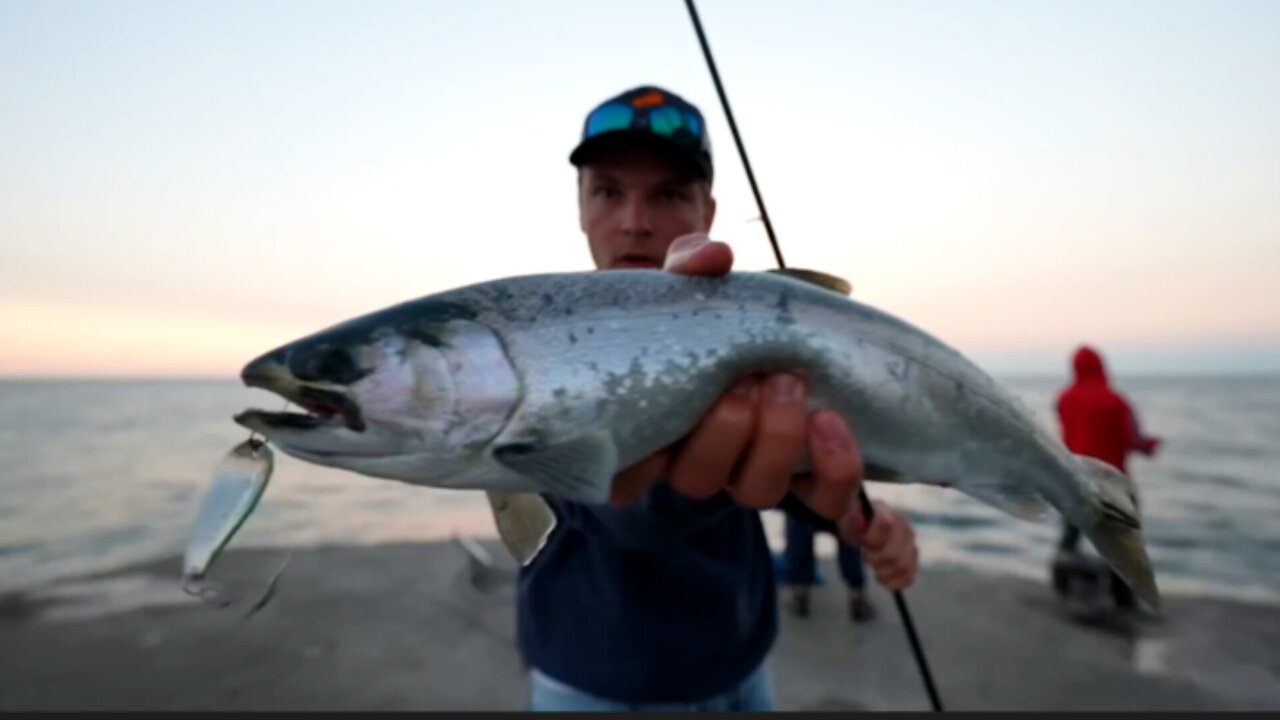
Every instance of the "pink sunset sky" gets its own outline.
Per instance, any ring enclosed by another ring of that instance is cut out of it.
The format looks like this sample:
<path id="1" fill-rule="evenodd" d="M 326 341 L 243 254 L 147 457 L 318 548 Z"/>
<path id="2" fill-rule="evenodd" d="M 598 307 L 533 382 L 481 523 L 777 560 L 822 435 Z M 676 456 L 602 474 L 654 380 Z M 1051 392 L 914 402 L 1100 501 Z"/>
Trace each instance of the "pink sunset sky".
<path id="1" fill-rule="evenodd" d="M 139 2 L 26 2 L 0 5 L 0 10 L 0 376 L 233 376 L 249 357 L 295 337 L 394 302 L 464 284 L 513 274 L 590 269 L 567 158 L 587 109 L 609 95 L 643 82 L 664 85 L 701 105 L 710 122 L 718 164 L 719 212 L 713 234 L 735 246 L 739 269 L 767 269 L 772 257 L 716 94 L 682 4 L 478 1 L 465 3 Z M 994 371 L 1061 373 L 1078 341 L 1095 342 L 1122 372 L 1280 372 L 1280 42 L 1280 2 L 808 2 L 789 4 L 702 0 L 700 10 L 788 263 L 849 277 L 857 297 L 928 330 Z"/>

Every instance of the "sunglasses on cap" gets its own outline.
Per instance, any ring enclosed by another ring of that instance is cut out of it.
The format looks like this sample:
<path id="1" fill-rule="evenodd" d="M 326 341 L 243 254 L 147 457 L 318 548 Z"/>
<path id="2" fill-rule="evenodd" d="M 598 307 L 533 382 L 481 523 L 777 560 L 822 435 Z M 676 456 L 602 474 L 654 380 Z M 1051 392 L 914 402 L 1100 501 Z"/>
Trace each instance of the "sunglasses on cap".
<path id="1" fill-rule="evenodd" d="M 587 118 L 584 135 L 587 139 L 603 133 L 624 130 L 635 130 L 644 131 L 672 139 L 683 129 L 696 139 L 702 139 L 702 124 L 697 116 L 685 110 L 669 105 L 662 105 L 638 108 L 631 104 L 619 102 L 610 102 L 599 107 Z"/>
<path id="2" fill-rule="evenodd" d="M 623 143 L 627 135 L 648 136 L 679 150 L 681 154 L 697 168 L 698 173 L 710 180 L 713 173 L 710 142 L 703 119 L 698 109 L 675 94 L 651 87 L 640 87 L 628 91 L 601 104 L 589 113 L 583 126 L 581 141 L 570 156 L 570 162 L 579 166 L 589 155 L 612 144 L 612 137 Z"/>

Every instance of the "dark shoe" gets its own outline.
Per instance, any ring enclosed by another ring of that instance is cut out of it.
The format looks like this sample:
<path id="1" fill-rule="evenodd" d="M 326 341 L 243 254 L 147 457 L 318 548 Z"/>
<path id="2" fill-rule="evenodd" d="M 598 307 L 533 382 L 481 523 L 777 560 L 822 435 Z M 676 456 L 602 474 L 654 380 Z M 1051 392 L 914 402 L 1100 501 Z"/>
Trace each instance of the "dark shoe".
<path id="1" fill-rule="evenodd" d="M 855 595 L 850 598 L 849 605 L 849 612 L 851 620 L 856 623 L 864 623 L 875 617 L 875 609 L 862 595 Z"/>
<path id="2" fill-rule="evenodd" d="M 810 614 L 810 598 L 808 592 L 799 592 L 793 591 L 787 601 L 785 605 L 788 612 L 795 617 L 800 618 L 807 618 Z"/>

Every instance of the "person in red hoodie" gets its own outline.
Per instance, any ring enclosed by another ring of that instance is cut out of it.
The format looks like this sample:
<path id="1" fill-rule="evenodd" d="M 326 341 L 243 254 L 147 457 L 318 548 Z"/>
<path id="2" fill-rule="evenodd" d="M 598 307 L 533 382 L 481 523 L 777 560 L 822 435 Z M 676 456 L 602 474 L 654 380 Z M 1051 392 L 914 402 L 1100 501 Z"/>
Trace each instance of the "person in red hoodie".
<path id="1" fill-rule="evenodd" d="M 1064 443 L 1072 452 L 1102 460 L 1127 474 L 1127 456 L 1134 451 L 1150 456 L 1156 452 L 1160 439 L 1144 435 L 1139 426 L 1136 414 L 1127 400 L 1111 388 L 1100 353 L 1088 346 L 1080 346 L 1073 356 L 1074 382 L 1060 393 L 1056 405 Z M 1059 548 L 1064 553 L 1074 552 L 1080 537 L 1080 531 L 1067 523 Z"/>

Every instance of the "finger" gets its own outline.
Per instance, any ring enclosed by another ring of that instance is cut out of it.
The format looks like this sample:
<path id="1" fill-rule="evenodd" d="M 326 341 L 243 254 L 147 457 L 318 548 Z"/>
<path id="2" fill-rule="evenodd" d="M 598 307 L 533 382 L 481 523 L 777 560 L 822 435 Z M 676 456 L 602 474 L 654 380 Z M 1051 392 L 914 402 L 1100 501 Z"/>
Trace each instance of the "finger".
<path id="1" fill-rule="evenodd" d="M 909 570 L 910 550 L 901 555 L 885 556 L 873 559 L 868 557 L 867 564 L 871 566 L 877 577 L 886 577 L 900 574 Z"/>
<path id="2" fill-rule="evenodd" d="M 838 532 L 843 541 L 849 544 L 862 547 L 866 527 L 866 523 L 860 507 L 859 501 L 856 497 L 850 500 L 850 505 L 844 514 L 836 522 Z"/>
<path id="3" fill-rule="evenodd" d="M 678 263 L 685 257 L 691 254 L 699 248 L 711 242 L 708 232 L 696 232 L 679 236 L 668 246 L 666 254 L 666 265 Z"/>
<path id="4" fill-rule="evenodd" d="M 836 512 L 832 514 L 821 512 L 817 508 L 822 506 L 822 502 L 815 500 L 819 489 L 819 480 L 811 473 L 806 473 L 802 475 L 793 475 L 789 491 L 816 513 L 828 518 L 837 524 L 836 532 L 842 541 L 849 542 L 840 528 L 840 524 L 843 514 L 849 512 L 846 507 L 843 512 Z"/>
<path id="5" fill-rule="evenodd" d="M 617 473 L 610 491 L 610 503 L 616 506 L 624 506 L 642 498 L 661 477 L 671 459 L 671 450 L 664 449 Z"/>
<path id="6" fill-rule="evenodd" d="M 806 473 L 802 475 L 794 475 L 791 481 L 790 492 L 795 495 L 811 509 L 813 509 L 813 504 L 812 500 L 817 492 L 818 482 L 812 473 Z"/>
<path id="7" fill-rule="evenodd" d="M 876 578 L 882 586 L 894 591 L 899 591 L 905 589 L 910 586 L 914 578 L 912 574 L 906 571 L 897 573 Z"/>
<path id="8" fill-rule="evenodd" d="M 917 558 L 917 550 L 914 540 L 914 533 L 908 524 L 897 515 L 892 518 L 890 533 L 883 548 L 877 552 L 871 553 L 868 563 L 885 572 L 896 572 L 909 565 Z"/>
<path id="9" fill-rule="evenodd" d="M 803 453 L 807 436 L 806 409 L 804 403 L 805 388 L 799 376 L 782 372 L 771 377 L 765 382 L 751 446 L 739 472 L 731 479 L 729 491 L 736 502 L 745 506 L 760 509 L 775 507 L 790 487 L 792 473 Z"/>
<path id="10" fill-rule="evenodd" d="M 894 523 L 889 535 L 882 548 L 870 552 L 871 556 L 869 562 L 875 566 L 887 569 L 902 566 L 910 557 L 914 542 L 904 523 Z"/>
<path id="11" fill-rule="evenodd" d="M 792 484 L 792 492 L 817 514 L 834 521 L 847 511 L 858 489 L 863 469 L 862 459 L 857 444 L 843 419 L 837 413 L 821 410 L 810 415 L 808 427 L 808 444 L 812 468 L 812 479 Z"/>
<path id="12" fill-rule="evenodd" d="M 905 560 L 900 567 L 896 567 L 877 574 L 877 580 L 883 585 L 891 589 L 898 590 L 906 588 L 913 583 L 918 571 L 918 548 L 912 548 L 910 555 Z"/>
<path id="13" fill-rule="evenodd" d="M 911 548 L 915 547 L 915 534 L 912 527 L 905 517 L 890 509 L 882 503 L 878 503 L 880 507 L 884 508 L 885 514 L 892 520 L 890 537 L 886 543 L 892 547 Z"/>
<path id="14" fill-rule="evenodd" d="M 866 553 L 866 561 L 877 574 L 889 574 L 897 572 L 906 567 L 906 558 L 901 555 L 887 554 L 878 554 Z"/>
<path id="15" fill-rule="evenodd" d="M 700 233 L 678 237 L 669 247 L 664 263 L 664 270 L 680 274 L 695 275 L 721 275 L 730 271 L 733 263 L 733 254 L 731 249 L 726 243 L 709 240 L 705 234 Z"/>
<path id="16" fill-rule="evenodd" d="M 862 532 L 862 545 L 870 551 L 877 552 L 885 548 L 892 532 L 894 523 L 891 510 L 879 503 L 873 503 L 875 514 Z"/>
<path id="17" fill-rule="evenodd" d="M 738 383 L 716 403 L 687 437 L 684 445 L 675 456 L 668 481 L 675 490 L 692 499 L 704 499 L 727 487 L 733 469 L 750 441 L 753 433 L 759 389 L 759 381 L 749 378 Z"/>

